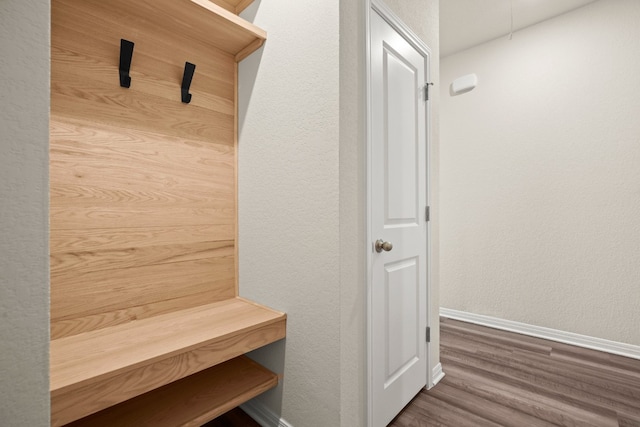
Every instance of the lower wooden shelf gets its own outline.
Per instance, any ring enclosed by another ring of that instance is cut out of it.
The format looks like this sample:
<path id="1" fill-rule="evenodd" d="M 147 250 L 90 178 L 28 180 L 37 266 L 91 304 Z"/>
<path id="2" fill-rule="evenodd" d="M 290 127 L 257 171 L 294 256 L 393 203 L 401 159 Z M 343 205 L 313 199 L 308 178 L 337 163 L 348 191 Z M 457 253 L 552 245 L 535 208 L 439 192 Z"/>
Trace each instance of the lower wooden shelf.
<path id="1" fill-rule="evenodd" d="M 72 336 L 53 340 L 50 346 L 50 372 L 51 418 L 52 426 L 61 426 L 197 373 L 285 337 L 286 329 L 286 315 L 242 298 L 236 297 L 231 299 L 217 302 Z"/>
<path id="2" fill-rule="evenodd" d="M 267 390 L 276 386 L 278 382 L 276 375 L 245 356 L 241 356 L 162 387 L 72 423 L 67 427 L 161 427 L 200 426 L 205 423 Z"/>

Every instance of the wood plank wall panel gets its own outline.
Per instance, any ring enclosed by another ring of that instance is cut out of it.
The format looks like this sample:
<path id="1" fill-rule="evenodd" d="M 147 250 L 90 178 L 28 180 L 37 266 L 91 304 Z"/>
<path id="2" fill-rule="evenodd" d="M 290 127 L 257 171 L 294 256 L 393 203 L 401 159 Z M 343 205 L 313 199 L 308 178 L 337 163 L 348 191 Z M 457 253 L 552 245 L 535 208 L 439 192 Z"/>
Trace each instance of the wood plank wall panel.
<path id="1" fill-rule="evenodd" d="M 234 116 L 234 70 L 235 64 L 231 55 L 216 50 L 210 46 L 164 28 L 154 25 L 152 21 L 130 14 L 119 14 L 111 7 L 95 1 L 56 0 L 52 12 L 52 53 L 59 65 L 69 65 L 63 68 L 52 66 L 52 82 L 56 90 L 71 97 L 74 103 L 88 101 L 83 98 L 88 97 L 101 102 L 86 102 L 88 108 L 106 109 L 89 115 L 91 119 L 114 124 L 119 127 L 138 129 L 144 128 L 162 135 L 175 135 L 183 139 L 185 130 L 190 132 L 192 137 L 209 143 L 218 133 L 199 134 L 198 130 L 203 131 L 221 127 L 232 135 L 233 121 L 210 120 L 210 110 Z M 132 82 L 130 91 L 143 93 L 148 96 L 133 97 L 118 85 L 119 38 L 129 39 L 135 43 L 131 71 Z M 191 89 L 191 93 L 196 93 L 188 107 L 180 102 L 180 86 L 185 61 L 193 62 L 197 66 Z M 147 121 L 132 121 L 130 126 L 126 116 L 117 107 L 135 108 Z M 83 117 L 83 108 L 78 109 L 65 112 L 72 117 Z M 91 93 L 78 94 L 84 89 L 83 82 L 87 82 L 90 76 Z M 175 120 L 182 117 L 182 127 L 175 129 Z M 55 38 L 58 34 L 65 43 L 57 43 Z M 71 80 L 72 86 L 62 85 L 66 80 Z M 104 83 L 98 91 L 94 85 Z M 221 107 L 211 102 L 213 97 Z M 62 97 L 57 102 L 69 99 Z M 73 111 L 81 113 L 74 116 Z"/>
<path id="2" fill-rule="evenodd" d="M 52 339 L 59 338 L 236 296 L 236 215 L 235 58 L 206 44 L 206 39 L 190 40 L 155 25 L 151 18 L 122 13 L 97 1 L 55 0 L 52 7 L 51 132 L 50 150 L 51 298 Z M 121 37 L 135 42 L 131 71 L 132 84 L 129 89 L 119 87 L 118 66 Z M 197 64 L 190 92 L 193 96 L 190 105 L 180 101 L 180 87 L 185 61 Z"/>

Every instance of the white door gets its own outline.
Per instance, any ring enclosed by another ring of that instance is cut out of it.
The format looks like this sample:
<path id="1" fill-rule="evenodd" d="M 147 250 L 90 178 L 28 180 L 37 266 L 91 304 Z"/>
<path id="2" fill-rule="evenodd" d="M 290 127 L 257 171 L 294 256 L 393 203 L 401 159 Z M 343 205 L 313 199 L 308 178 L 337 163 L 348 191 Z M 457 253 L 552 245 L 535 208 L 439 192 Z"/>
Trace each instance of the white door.
<path id="1" fill-rule="evenodd" d="M 370 24 L 370 73 L 371 209 L 370 218 L 372 242 L 371 303 L 371 360 L 372 427 L 386 426 L 427 383 L 427 231 L 427 113 L 424 87 L 427 81 L 428 57 L 426 52 L 420 53 L 373 9 Z M 378 238 L 382 247 L 376 248 Z"/>

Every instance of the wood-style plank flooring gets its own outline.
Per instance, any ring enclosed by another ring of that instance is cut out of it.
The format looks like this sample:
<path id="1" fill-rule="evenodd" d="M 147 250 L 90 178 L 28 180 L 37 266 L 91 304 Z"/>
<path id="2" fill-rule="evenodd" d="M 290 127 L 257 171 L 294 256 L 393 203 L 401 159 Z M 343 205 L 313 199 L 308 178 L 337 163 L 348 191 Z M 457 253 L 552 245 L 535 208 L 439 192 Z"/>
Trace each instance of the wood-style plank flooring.
<path id="1" fill-rule="evenodd" d="M 396 427 L 450 426 L 455 427 L 512 426 L 553 426 L 640 427 L 640 361 L 622 357 L 448 319 L 441 319 L 441 360 L 446 376 L 433 390 L 420 392 L 389 426 Z"/>
<path id="2" fill-rule="evenodd" d="M 442 318 L 441 323 L 441 360 L 446 377 L 430 391 L 423 391 L 391 422 L 390 427 L 458 427 L 511 426 L 515 427 L 546 426 L 640 427 L 640 361 L 545 340 Z M 239 410 L 235 410 L 213 421 L 206 427 L 259 427 L 256 423 Z"/>

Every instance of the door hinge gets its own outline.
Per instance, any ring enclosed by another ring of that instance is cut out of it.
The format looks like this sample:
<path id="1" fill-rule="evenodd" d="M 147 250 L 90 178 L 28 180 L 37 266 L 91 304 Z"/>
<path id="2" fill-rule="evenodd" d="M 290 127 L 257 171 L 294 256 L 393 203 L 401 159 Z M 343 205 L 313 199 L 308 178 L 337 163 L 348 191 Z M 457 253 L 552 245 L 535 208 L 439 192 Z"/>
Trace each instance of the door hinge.
<path id="1" fill-rule="evenodd" d="M 430 327 L 427 327 L 426 330 L 426 342 L 429 343 L 430 343 Z"/>
<path id="2" fill-rule="evenodd" d="M 429 87 L 434 85 L 433 81 L 428 83 L 426 83 L 424 88 L 425 92 L 425 101 L 428 101 L 429 99 Z"/>
<path id="3" fill-rule="evenodd" d="M 428 222 L 430 221 L 430 207 L 428 206 L 426 206 L 425 211 L 425 221 Z"/>

